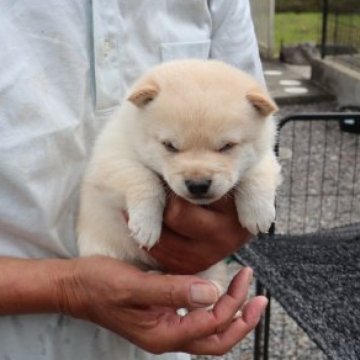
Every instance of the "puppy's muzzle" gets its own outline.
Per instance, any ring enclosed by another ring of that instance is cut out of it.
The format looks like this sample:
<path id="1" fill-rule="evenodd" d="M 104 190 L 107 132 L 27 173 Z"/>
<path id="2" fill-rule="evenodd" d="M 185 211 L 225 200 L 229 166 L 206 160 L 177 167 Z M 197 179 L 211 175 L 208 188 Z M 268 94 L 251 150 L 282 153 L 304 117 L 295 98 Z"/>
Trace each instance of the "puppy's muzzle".
<path id="1" fill-rule="evenodd" d="M 185 184 L 190 194 L 195 197 L 201 197 L 205 196 L 208 192 L 210 188 L 212 181 L 211 179 L 203 178 L 205 179 L 191 180 L 185 180 Z"/>

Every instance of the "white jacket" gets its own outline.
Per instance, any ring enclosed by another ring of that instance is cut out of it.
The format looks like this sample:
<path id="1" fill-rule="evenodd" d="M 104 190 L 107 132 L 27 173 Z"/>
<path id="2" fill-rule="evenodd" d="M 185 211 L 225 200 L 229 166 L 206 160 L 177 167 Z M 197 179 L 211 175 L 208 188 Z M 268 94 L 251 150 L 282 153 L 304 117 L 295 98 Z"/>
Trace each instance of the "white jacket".
<path id="1" fill-rule="evenodd" d="M 248 0 L 45 0 L 0 0 L 0 256 L 13 256 L 27 258 L 56 257 L 67 258 L 77 256 L 74 226 L 80 179 L 94 139 L 114 107 L 118 105 L 128 85 L 150 66 L 173 59 L 189 57 L 212 58 L 221 59 L 253 74 L 262 82 L 263 78 L 250 12 Z M 95 325 L 57 314 L 48 315 L 9 316 L 0 318 L 0 359 L 22 360 L 111 359 L 125 360 L 153 358 L 120 338 Z M 158 358 L 176 360 L 174 354 Z"/>

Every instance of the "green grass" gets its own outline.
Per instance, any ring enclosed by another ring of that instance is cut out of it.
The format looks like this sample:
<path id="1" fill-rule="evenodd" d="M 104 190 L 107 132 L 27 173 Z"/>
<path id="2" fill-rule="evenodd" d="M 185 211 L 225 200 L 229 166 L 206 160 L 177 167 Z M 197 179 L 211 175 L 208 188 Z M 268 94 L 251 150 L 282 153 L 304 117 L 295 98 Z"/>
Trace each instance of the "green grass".
<path id="1" fill-rule="evenodd" d="M 275 48 L 276 54 L 278 54 L 282 43 L 287 44 L 295 44 L 307 42 L 321 43 L 322 13 L 296 13 L 288 12 L 286 13 L 276 13 L 275 18 Z M 344 14 L 339 16 L 338 21 L 347 24 L 352 24 L 357 27 L 359 27 L 360 21 L 360 14 Z M 329 26 L 333 23 L 333 18 L 329 18 L 332 22 Z"/>
<path id="2" fill-rule="evenodd" d="M 322 19 L 320 13 L 277 13 L 275 17 L 275 45 L 276 53 L 278 53 L 282 43 L 287 44 L 294 44 L 308 42 L 312 42 L 319 43 L 321 36 L 321 27 Z"/>

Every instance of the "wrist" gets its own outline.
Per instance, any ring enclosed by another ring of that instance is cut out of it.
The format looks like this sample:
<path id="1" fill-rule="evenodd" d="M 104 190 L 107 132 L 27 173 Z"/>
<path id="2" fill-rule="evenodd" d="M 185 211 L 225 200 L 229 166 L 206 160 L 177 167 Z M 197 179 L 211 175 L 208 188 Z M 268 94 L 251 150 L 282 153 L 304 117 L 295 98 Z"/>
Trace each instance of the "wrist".
<path id="1" fill-rule="evenodd" d="M 74 260 L 50 259 L 28 259 L 6 258 L 0 258 L 0 315 L 66 312 L 67 306 L 66 297 L 64 294 L 68 285 L 71 281 L 74 267 Z"/>
<path id="2" fill-rule="evenodd" d="M 78 307 L 74 305 L 80 302 L 78 300 L 80 291 L 79 291 L 77 284 L 79 284 L 77 272 L 78 264 L 79 259 L 76 258 L 72 259 L 52 259 L 44 260 L 44 264 L 48 271 L 48 279 L 50 290 L 48 301 L 52 312 L 60 313 L 70 315 L 75 317 L 79 317 L 78 310 Z"/>

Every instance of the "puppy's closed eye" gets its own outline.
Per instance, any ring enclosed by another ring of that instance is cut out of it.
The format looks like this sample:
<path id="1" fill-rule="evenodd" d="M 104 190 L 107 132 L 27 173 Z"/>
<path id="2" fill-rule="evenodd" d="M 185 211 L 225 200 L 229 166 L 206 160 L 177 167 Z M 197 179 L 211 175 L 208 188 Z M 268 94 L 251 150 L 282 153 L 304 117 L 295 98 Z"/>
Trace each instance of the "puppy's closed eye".
<path id="1" fill-rule="evenodd" d="M 230 143 L 227 143 L 220 147 L 217 151 L 223 153 L 221 152 L 226 152 L 232 149 L 237 145 L 239 144 L 232 142 L 228 142 Z"/>
<path id="2" fill-rule="evenodd" d="M 162 144 L 165 148 L 166 150 L 170 152 L 175 153 L 179 152 L 179 149 L 174 146 L 172 142 L 168 141 L 163 141 Z"/>

